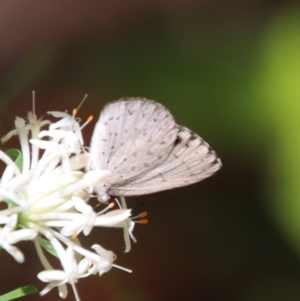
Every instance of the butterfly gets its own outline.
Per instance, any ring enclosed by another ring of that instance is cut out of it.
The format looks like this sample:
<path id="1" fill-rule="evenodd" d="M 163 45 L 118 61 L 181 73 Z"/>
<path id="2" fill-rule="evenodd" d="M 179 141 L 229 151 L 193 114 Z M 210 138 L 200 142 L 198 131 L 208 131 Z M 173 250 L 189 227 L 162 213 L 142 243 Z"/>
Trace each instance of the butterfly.
<path id="1" fill-rule="evenodd" d="M 107 104 L 102 111 L 93 133 L 90 148 L 90 155 L 93 169 L 107 170 L 110 174 L 105 182 L 96 189 L 102 200 L 106 201 L 112 196 L 131 196 L 142 195 L 188 185 L 198 182 L 212 175 L 220 169 L 222 165 L 221 161 L 216 154 L 202 138 L 187 128 L 177 124 L 169 111 L 162 105 L 154 101 L 143 98 L 123 98 L 117 101 Z"/>

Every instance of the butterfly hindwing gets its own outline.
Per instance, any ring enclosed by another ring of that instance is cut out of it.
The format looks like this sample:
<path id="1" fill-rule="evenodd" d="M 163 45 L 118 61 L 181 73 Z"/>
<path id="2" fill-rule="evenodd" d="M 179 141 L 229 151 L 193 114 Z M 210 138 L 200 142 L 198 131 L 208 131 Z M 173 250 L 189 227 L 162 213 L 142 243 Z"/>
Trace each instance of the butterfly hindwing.
<path id="1" fill-rule="evenodd" d="M 196 134 L 184 127 L 178 126 L 178 135 L 175 141 L 172 149 L 165 161 L 160 165 L 127 185 L 113 186 L 110 189 L 112 195 L 121 195 L 125 196 L 145 194 L 188 185 L 198 182 L 214 174 L 222 165 L 220 160 L 216 154 L 204 140 Z"/>

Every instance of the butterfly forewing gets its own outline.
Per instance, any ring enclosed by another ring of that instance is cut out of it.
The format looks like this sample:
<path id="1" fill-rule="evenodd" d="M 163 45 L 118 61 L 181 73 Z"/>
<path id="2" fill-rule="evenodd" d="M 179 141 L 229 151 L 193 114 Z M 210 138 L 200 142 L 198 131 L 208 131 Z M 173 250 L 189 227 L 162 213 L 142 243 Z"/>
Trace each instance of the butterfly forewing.
<path id="1" fill-rule="evenodd" d="M 191 184 L 199 181 L 215 173 L 221 166 L 221 161 L 210 147 L 201 137 L 184 127 L 177 125 L 168 110 L 156 102 L 141 98 L 127 98 L 108 104 L 101 113 L 92 137 L 90 150 L 93 168 L 107 170 L 111 173 L 103 188 L 108 195 L 122 196 L 141 195 Z"/>
<path id="2" fill-rule="evenodd" d="M 157 103 L 143 99 L 136 99 L 128 98 L 107 105 L 102 112 L 96 126 L 92 139 L 90 152 L 94 168 L 108 170 L 112 173 L 107 181 L 109 186 L 129 183 L 161 164 L 166 159 L 178 132 L 176 124 L 172 116 L 167 109 Z"/>

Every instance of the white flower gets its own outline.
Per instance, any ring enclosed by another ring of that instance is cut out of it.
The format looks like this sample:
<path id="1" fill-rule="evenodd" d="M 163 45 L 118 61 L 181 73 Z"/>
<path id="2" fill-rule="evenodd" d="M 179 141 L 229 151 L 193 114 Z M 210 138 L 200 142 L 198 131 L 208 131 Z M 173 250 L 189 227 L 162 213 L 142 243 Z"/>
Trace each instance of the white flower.
<path id="1" fill-rule="evenodd" d="M 30 229 L 23 229 L 12 231 L 15 229 L 17 222 L 17 214 L 14 214 L 8 217 L 7 218 L 7 222 L 3 228 L 0 228 L 0 246 L 3 248 L 10 254 L 14 257 L 14 259 L 20 263 L 24 262 L 24 256 L 20 250 L 16 247 L 11 245 L 20 241 L 25 240 L 32 240 L 37 234 L 36 230 Z"/>
<path id="2" fill-rule="evenodd" d="M 68 292 L 66 284 L 71 284 L 77 301 L 79 297 L 75 285 L 80 278 L 96 274 L 101 275 L 114 267 L 130 271 L 113 263 L 116 257 L 112 251 L 106 250 L 96 243 L 92 247 L 92 251 L 82 247 L 78 236 L 82 231 L 84 235 L 89 235 L 94 227 L 121 227 L 125 229 L 132 211 L 122 206 L 113 210 L 114 204 L 105 204 L 106 207 L 98 212 L 88 203 L 94 186 L 99 186 L 104 182 L 109 173 L 104 170 L 89 170 L 90 160 L 88 155 L 85 151 L 79 120 L 73 115 L 63 112 L 49 112 L 52 117 L 60 119 L 54 123 L 47 120 L 39 120 L 34 113 L 28 113 L 28 123 L 22 118 L 17 117 L 15 123 L 16 128 L 1 139 L 3 143 L 15 135 L 19 136 L 22 151 L 14 150 L 7 154 L 0 150 L 0 158 L 6 165 L 0 184 L 0 202 L 6 203 L 6 208 L 0 211 L 0 239 L 0 246 L 15 258 L 20 263 L 24 261 L 23 253 L 13 244 L 25 240 L 32 240 L 36 248 L 37 254 L 44 268 L 38 275 L 39 280 L 49 283 L 40 294 L 45 294 L 57 286 L 61 298 L 65 298 Z M 58 258 L 61 264 L 61 269 L 53 269 L 45 254 L 44 250 Z M 48 125 L 48 129 L 40 130 Z M 128 233 L 132 232 L 131 227 Z"/>
<path id="3" fill-rule="evenodd" d="M 72 200 L 77 211 L 81 213 L 76 216 L 74 215 L 73 220 L 69 222 L 66 226 L 62 228 L 61 233 L 66 236 L 78 235 L 82 230 L 85 236 L 89 234 L 94 226 L 98 226 L 111 227 L 115 226 L 126 219 L 130 216 L 130 210 L 114 210 L 104 214 L 105 210 L 106 211 L 113 206 L 108 205 L 105 209 L 98 213 L 94 212 L 91 206 L 87 205 L 82 199 L 75 197 Z"/>
<path id="4" fill-rule="evenodd" d="M 66 251 L 61 249 L 60 259 L 64 269 L 62 270 L 48 270 L 40 272 L 37 276 L 41 281 L 45 282 L 49 282 L 49 283 L 44 290 L 39 293 L 43 295 L 50 291 L 53 288 L 57 286 L 61 288 L 60 292 L 60 296 L 64 299 L 67 295 L 67 290 L 64 284 L 68 283 L 72 286 L 76 300 L 80 300 L 78 294 L 75 284 L 80 276 L 77 269 L 77 264 L 72 247 L 68 247 Z"/>
<path id="5" fill-rule="evenodd" d="M 93 248 L 99 256 L 99 260 L 97 261 L 93 261 L 92 263 L 92 267 L 90 270 L 91 273 L 94 274 L 98 273 L 101 277 L 103 274 L 103 273 L 107 272 L 113 267 L 113 263 L 116 258 L 115 254 L 113 252 L 105 250 L 104 248 L 99 245 L 96 244 L 92 246 L 92 250 Z"/>

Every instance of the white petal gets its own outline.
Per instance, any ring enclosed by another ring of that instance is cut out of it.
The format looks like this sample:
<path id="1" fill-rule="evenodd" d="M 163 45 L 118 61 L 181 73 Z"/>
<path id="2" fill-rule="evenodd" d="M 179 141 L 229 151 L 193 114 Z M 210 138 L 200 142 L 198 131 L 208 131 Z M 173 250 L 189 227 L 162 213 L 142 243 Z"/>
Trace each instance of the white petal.
<path id="1" fill-rule="evenodd" d="M 80 232 L 82 230 L 83 226 L 86 222 L 86 218 L 84 217 L 79 217 L 75 219 L 69 222 L 67 222 L 69 223 L 60 230 L 61 234 L 65 236 L 71 236 L 76 233 Z"/>
<path id="2" fill-rule="evenodd" d="M 94 223 L 94 226 L 104 226 L 109 227 L 114 226 L 119 227 L 123 227 L 123 224 L 120 224 L 124 221 L 131 215 L 131 210 L 116 209 L 107 213 L 96 217 L 96 219 Z"/>
<path id="3" fill-rule="evenodd" d="M 64 130 L 52 130 L 50 131 L 41 131 L 38 136 L 40 138 L 46 137 L 59 138 L 57 139 L 65 138 L 69 138 L 74 139 L 72 138 L 76 137 L 73 132 L 71 132 Z"/>
<path id="4" fill-rule="evenodd" d="M 102 183 L 106 180 L 110 173 L 108 172 L 110 171 L 102 170 L 94 170 L 87 172 L 84 177 L 85 183 L 86 181 L 87 186 L 93 186 L 98 185 Z"/>
<path id="5" fill-rule="evenodd" d="M 112 252 L 105 249 L 101 246 L 97 244 L 95 244 L 90 247 L 95 250 L 97 254 L 98 254 L 104 257 L 111 257 L 112 253 L 113 254 Z"/>
<path id="6" fill-rule="evenodd" d="M 86 236 L 88 236 L 92 230 L 94 226 L 93 223 L 89 222 L 91 223 L 89 223 L 86 225 L 85 226 L 83 230 L 83 234 Z"/>
<path id="7" fill-rule="evenodd" d="M 30 143 L 36 146 L 41 149 L 50 149 L 55 147 L 59 145 L 56 142 L 43 140 L 37 139 L 29 139 Z"/>
<path id="8" fill-rule="evenodd" d="M 65 112 L 57 111 L 48 111 L 47 114 L 51 115 L 56 118 L 62 118 L 66 117 L 71 118 L 71 115 Z"/>
<path id="9" fill-rule="evenodd" d="M 15 173 L 14 170 L 15 172 L 15 166 L 7 165 L 7 166 L 2 176 L 1 183 L 1 185 L 6 185 L 8 181 L 12 179 Z"/>
<path id="10" fill-rule="evenodd" d="M 40 294 L 39 292 L 40 296 L 43 296 L 48 293 L 51 289 L 55 287 L 55 284 L 53 283 L 49 283 L 41 292 L 40 290 Z"/>
<path id="11" fill-rule="evenodd" d="M 37 274 L 37 276 L 41 281 L 45 282 L 58 281 L 62 281 L 66 279 L 66 274 L 64 271 L 60 270 L 46 270 L 48 271 L 43 271 Z"/>
<path id="12" fill-rule="evenodd" d="M 84 168 L 87 164 L 89 160 L 89 157 L 85 154 L 80 154 L 75 156 L 74 156 L 69 159 L 72 171 L 73 170 L 78 170 Z"/>
<path id="13" fill-rule="evenodd" d="M 24 262 L 24 256 L 23 254 L 18 248 L 5 243 L 5 244 L 2 245 L 2 246 L 10 255 L 14 257 L 14 258 L 17 262 L 22 263 Z"/>
<path id="14" fill-rule="evenodd" d="M 16 175 L 20 175 L 21 173 L 17 166 L 16 165 L 14 161 L 13 163 L 13 161 L 7 154 L 0 150 L 0 160 L 2 160 L 5 164 L 13 167 L 14 169 L 14 171 Z"/>
<path id="15" fill-rule="evenodd" d="M 62 189 L 57 192 L 57 196 L 54 194 L 50 197 L 64 197 L 70 195 L 78 191 L 79 190 L 88 188 L 90 186 L 94 185 L 98 182 L 103 182 L 106 178 L 109 172 L 105 171 L 98 171 L 94 170 L 96 171 L 91 171 L 86 174 L 85 174 L 83 178 L 72 185 L 69 185 L 69 186 Z"/>
<path id="16" fill-rule="evenodd" d="M 66 285 L 64 284 L 62 284 L 58 286 L 59 294 L 60 298 L 64 299 L 66 298 L 68 294 L 68 290 Z"/>
<path id="17" fill-rule="evenodd" d="M 66 251 L 65 257 L 64 260 L 62 260 L 61 264 L 63 265 L 64 269 L 67 273 L 70 273 L 75 274 L 77 270 L 77 263 L 75 259 L 75 256 L 73 248 L 69 246 Z"/>
<path id="18" fill-rule="evenodd" d="M 9 216 L 2 215 L 4 216 L 0 215 L 0 224 L 6 224 L 9 220 Z"/>
<path id="19" fill-rule="evenodd" d="M 16 215 L 18 214 L 14 214 L 10 216 L 8 221 L 6 225 L 5 226 L 4 225 L 3 232 L 7 232 L 12 230 L 16 225 L 18 216 Z"/>
<path id="20" fill-rule="evenodd" d="M 91 247 L 92 248 L 103 258 L 97 262 L 97 269 L 100 276 L 104 273 L 109 271 L 112 267 L 112 264 L 116 257 L 114 253 L 105 249 L 99 245 L 96 245 L 96 244 Z"/>
<path id="21" fill-rule="evenodd" d="M 5 135 L 1 138 L 1 143 L 5 143 L 7 141 L 13 136 L 18 134 L 18 132 L 15 128 L 14 130 L 12 130 Z"/>
<path id="22" fill-rule="evenodd" d="M 84 258 L 78 263 L 77 270 L 79 275 L 84 275 L 88 271 L 92 264 L 92 260 L 86 257 Z"/>
<path id="23" fill-rule="evenodd" d="M 86 215 L 94 212 L 91 206 L 87 205 L 82 199 L 77 197 L 73 197 L 72 200 L 74 204 L 75 209 L 82 213 Z"/>
<path id="24" fill-rule="evenodd" d="M 9 234 L 7 238 L 7 239 L 10 244 L 14 244 L 20 241 L 25 240 L 31 240 L 36 237 L 37 233 L 35 230 L 29 229 L 19 229 L 21 230 L 17 230 L 10 233 Z"/>
<path id="25" fill-rule="evenodd" d="M 6 189 L 13 191 L 17 191 L 20 188 L 28 183 L 32 177 L 32 175 L 26 174 L 22 174 L 15 177 L 6 185 Z"/>
<path id="26" fill-rule="evenodd" d="M 136 241 L 136 240 L 132 233 L 135 223 L 129 219 L 127 220 L 126 220 L 119 225 L 121 227 L 123 227 L 123 235 L 125 243 L 125 253 L 129 252 L 131 248 L 131 245 L 130 236 L 135 243 Z"/>
<path id="27" fill-rule="evenodd" d="M 15 119 L 15 124 L 16 128 L 24 128 L 25 126 L 25 120 L 23 118 L 17 117 Z"/>
<path id="28" fill-rule="evenodd" d="M 5 189 L 1 189 L 0 187 L 0 199 L 8 199 L 12 201 L 16 204 L 20 206 L 25 207 L 27 206 L 26 200 L 23 199 L 25 198 L 18 197 L 17 194 L 11 191 Z M 2 213 L 3 212 L 0 212 L 0 216 Z M 24 207 L 23 209 L 25 209 Z"/>

